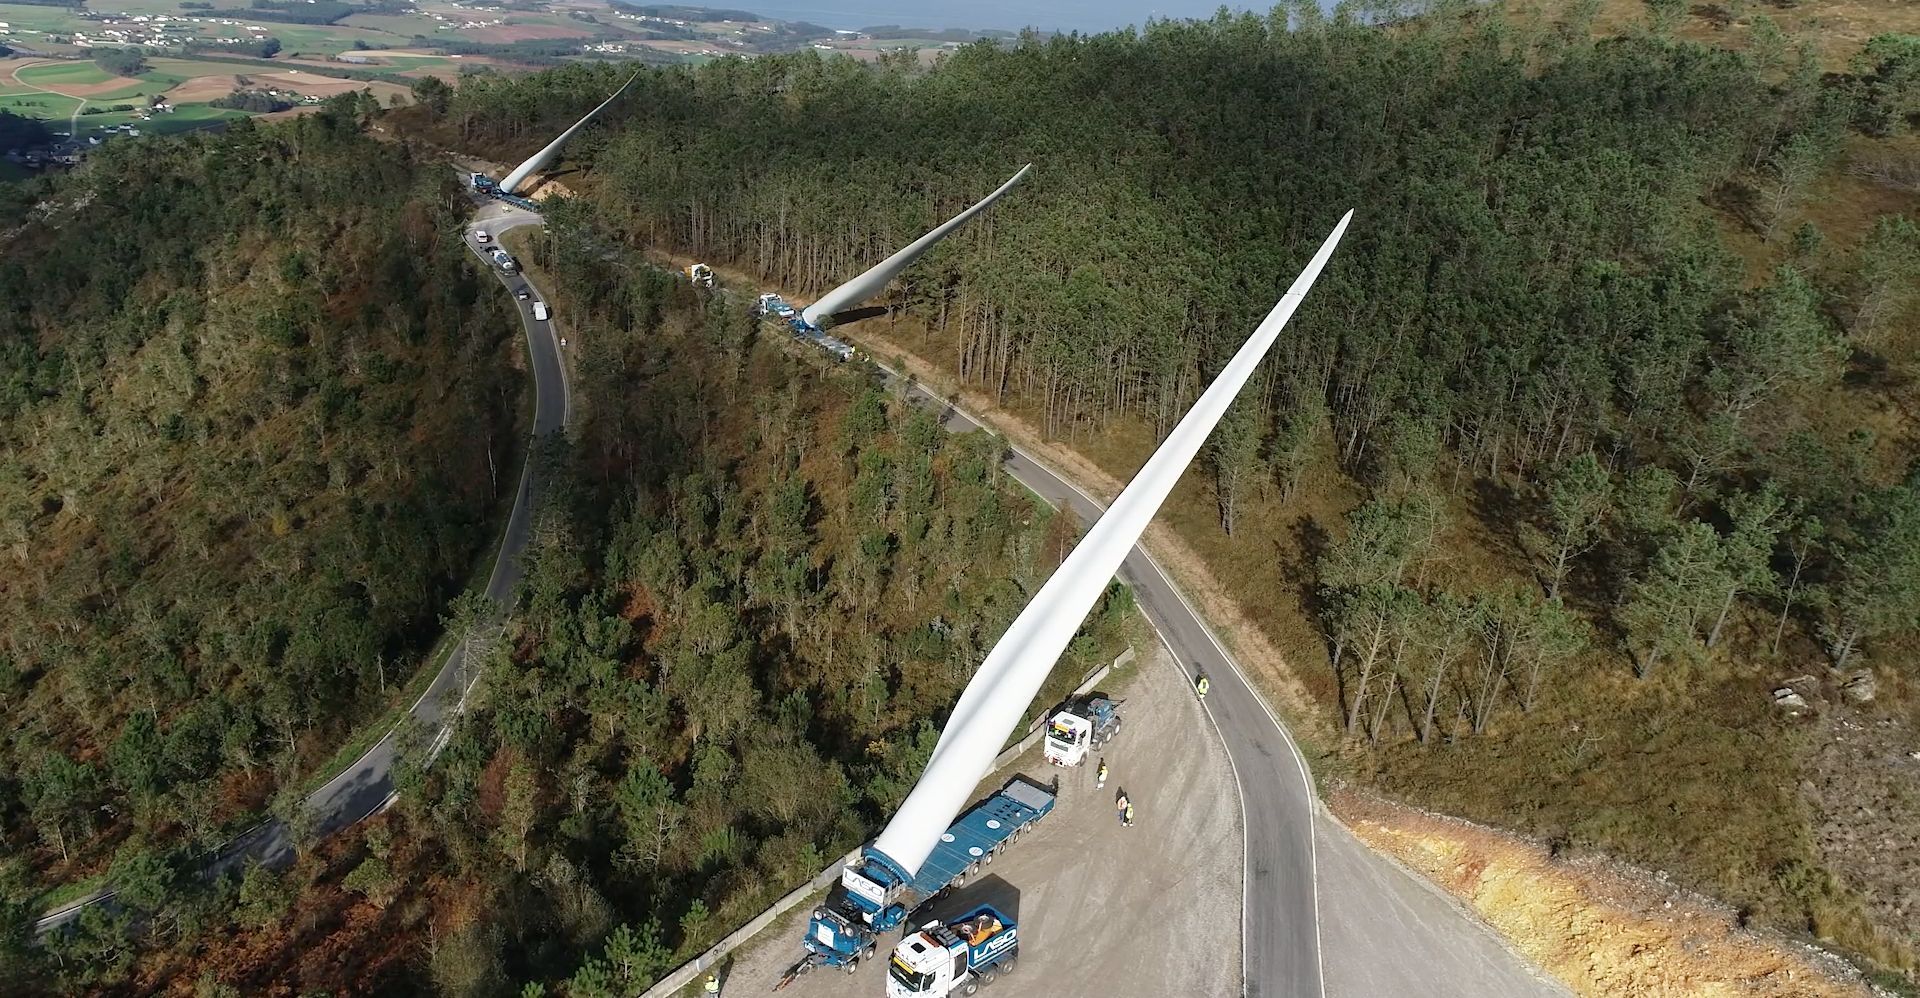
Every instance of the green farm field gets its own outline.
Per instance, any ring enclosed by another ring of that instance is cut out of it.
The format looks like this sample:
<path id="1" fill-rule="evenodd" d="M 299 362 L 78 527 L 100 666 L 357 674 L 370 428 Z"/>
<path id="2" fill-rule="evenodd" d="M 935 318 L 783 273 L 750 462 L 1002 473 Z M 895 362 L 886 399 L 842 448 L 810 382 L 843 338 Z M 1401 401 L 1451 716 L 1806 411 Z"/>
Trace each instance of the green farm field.
<path id="1" fill-rule="evenodd" d="M 14 75 L 22 83 L 37 87 L 52 89 L 70 85 L 87 85 L 105 83 L 115 78 L 91 62 L 48 62 L 21 68 Z"/>
<path id="2" fill-rule="evenodd" d="M 143 135 L 160 134 L 174 134 L 206 127 L 213 122 L 249 117 L 248 113 L 230 109 L 212 107 L 204 104 L 178 105 L 174 112 L 142 121 L 135 112 L 111 112 L 94 115 L 84 115 L 79 118 L 79 134 L 83 136 L 123 124 L 134 124 Z"/>
<path id="3" fill-rule="evenodd" d="M 29 92 L 14 94 L 0 95 L 0 108 L 20 116 L 63 121 L 72 115 L 81 102 L 77 99 L 55 94 Z"/>
<path id="4" fill-rule="evenodd" d="M 16 35 L 23 30 L 49 32 L 69 32 L 88 23 L 65 8 L 31 5 L 7 4 L 0 3 L 0 22 L 5 22 Z"/>

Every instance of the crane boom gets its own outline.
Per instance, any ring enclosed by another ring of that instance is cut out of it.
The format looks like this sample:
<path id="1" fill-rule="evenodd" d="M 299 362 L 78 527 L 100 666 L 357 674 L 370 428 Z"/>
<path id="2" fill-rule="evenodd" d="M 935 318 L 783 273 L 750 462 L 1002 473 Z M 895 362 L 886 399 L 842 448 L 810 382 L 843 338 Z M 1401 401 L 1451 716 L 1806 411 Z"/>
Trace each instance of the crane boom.
<path id="1" fill-rule="evenodd" d="M 1076 548 L 1057 569 L 989 653 L 958 700 L 923 775 L 891 821 L 867 850 L 911 879 L 990 767 L 994 758 L 1105 587 L 1324 268 L 1353 216 L 1349 209 L 1263 321 Z"/>

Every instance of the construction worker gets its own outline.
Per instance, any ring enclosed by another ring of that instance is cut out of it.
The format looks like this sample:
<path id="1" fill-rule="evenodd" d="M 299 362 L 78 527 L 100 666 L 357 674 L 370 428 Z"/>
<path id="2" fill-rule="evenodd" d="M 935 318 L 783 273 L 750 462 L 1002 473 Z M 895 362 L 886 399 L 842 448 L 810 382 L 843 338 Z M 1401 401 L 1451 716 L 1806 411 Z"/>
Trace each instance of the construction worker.
<path id="1" fill-rule="evenodd" d="M 1129 801 L 1125 806 L 1122 817 L 1122 822 L 1125 827 L 1132 827 L 1134 823 L 1134 805 Z"/>
<path id="2" fill-rule="evenodd" d="M 706 977 L 703 986 L 704 995 L 712 996 L 716 996 L 720 994 L 721 990 L 721 985 L 716 973 L 710 972 Z"/>
<path id="3" fill-rule="evenodd" d="M 1195 682 L 1195 686 L 1199 699 L 1204 700 L 1209 690 L 1210 683 L 1206 675 L 1203 672 L 1198 674 Z"/>
<path id="4" fill-rule="evenodd" d="M 1103 789 L 1108 776 L 1108 768 L 1103 758 L 1100 760 L 1096 776 L 1096 789 Z"/>

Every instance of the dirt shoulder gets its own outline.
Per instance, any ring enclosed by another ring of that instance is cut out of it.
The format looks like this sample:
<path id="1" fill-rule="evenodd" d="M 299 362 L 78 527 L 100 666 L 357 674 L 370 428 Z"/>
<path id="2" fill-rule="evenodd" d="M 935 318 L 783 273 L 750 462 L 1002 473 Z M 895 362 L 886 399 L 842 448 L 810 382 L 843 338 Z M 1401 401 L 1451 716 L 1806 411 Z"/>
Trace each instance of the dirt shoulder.
<path id="1" fill-rule="evenodd" d="M 1659 877 L 1597 859 L 1557 860 L 1542 845 L 1454 818 L 1436 815 L 1342 788 L 1329 795 L 1330 807 L 1364 843 L 1410 867 L 1468 906 L 1534 961 L 1581 996 L 1689 995 L 1782 998 L 1855 998 L 1873 993 L 1854 970 L 1835 957 L 1804 945 L 1742 927 L 1736 911 L 1678 888 Z"/>

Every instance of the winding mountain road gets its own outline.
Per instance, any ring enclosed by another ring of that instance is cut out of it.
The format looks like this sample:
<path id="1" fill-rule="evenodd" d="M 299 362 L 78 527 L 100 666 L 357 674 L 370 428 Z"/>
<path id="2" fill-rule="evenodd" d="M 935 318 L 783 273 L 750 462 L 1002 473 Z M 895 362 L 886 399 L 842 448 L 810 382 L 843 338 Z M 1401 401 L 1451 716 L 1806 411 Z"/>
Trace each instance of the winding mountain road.
<path id="1" fill-rule="evenodd" d="M 534 319 L 531 305 L 539 296 L 522 274 L 503 274 L 486 257 L 486 246 L 475 238 L 476 231 L 490 232 L 490 239 L 509 229 L 542 224 L 539 215 L 490 200 L 481 207 L 461 238 L 514 297 L 527 342 L 535 395 L 532 435 L 535 439 L 564 430 L 570 418 L 571 398 L 551 321 Z M 384 810 L 395 798 L 392 775 L 400 735 L 397 728 L 305 799 L 315 834 L 326 835 Z M 456 646 L 410 711 L 415 721 L 433 733 L 429 751 L 436 755 L 451 733 L 451 719 L 460 710 L 478 672 L 468 668 L 464 646 Z M 530 457 L 523 465 L 515 499 L 485 592 L 504 613 L 522 576 L 520 557 L 529 539 L 534 488 L 534 463 Z M 212 876 L 252 861 L 276 867 L 291 860 L 295 841 L 284 823 L 276 818 L 254 826 L 221 848 L 205 870 Z M 38 935 L 71 923 L 87 907 L 112 900 L 115 892 L 105 889 L 42 916 L 34 926 Z"/>

